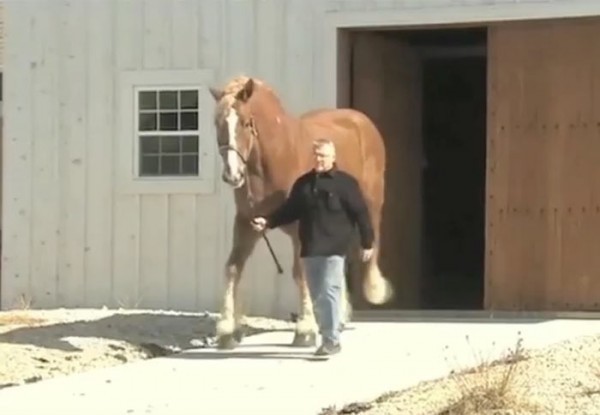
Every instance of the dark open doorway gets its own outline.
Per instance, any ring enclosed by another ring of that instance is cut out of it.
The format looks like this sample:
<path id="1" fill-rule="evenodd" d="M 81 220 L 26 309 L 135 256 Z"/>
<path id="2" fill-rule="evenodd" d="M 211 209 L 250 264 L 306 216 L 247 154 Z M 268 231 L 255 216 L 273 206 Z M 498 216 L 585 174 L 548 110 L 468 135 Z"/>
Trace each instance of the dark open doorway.
<path id="1" fill-rule="evenodd" d="M 394 283 L 398 296 L 388 308 L 405 309 L 479 309 L 483 307 L 485 204 L 487 64 L 486 59 L 486 30 L 479 28 L 375 31 L 349 32 L 339 46 L 347 49 L 340 53 L 340 106 L 350 106 L 362 110 L 372 117 L 384 135 L 388 156 L 388 172 L 386 176 L 386 205 L 383 222 L 382 249 L 382 270 Z M 369 308 L 363 300 L 359 308 Z"/>

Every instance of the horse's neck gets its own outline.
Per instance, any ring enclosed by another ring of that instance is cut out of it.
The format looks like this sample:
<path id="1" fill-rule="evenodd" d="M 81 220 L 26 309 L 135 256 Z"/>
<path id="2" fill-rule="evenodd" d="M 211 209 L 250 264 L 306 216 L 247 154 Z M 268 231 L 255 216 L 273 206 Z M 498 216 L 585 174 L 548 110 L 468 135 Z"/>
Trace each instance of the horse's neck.
<path id="1" fill-rule="evenodd" d="M 292 169 L 297 158 L 296 137 L 297 137 L 296 130 L 299 126 L 298 120 L 293 117 L 283 113 L 276 116 L 276 122 L 269 123 L 270 127 L 266 129 L 262 135 L 259 131 L 260 151 L 260 162 L 266 187 L 272 190 L 279 190 L 286 181 L 287 177 Z"/>
<path id="2" fill-rule="evenodd" d="M 263 121 L 257 120 L 258 141 L 255 150 L 251 156 L 248 174 L 248 181 L 243 188 L 239 189 L 237 196 L 238 204 L 252 211 L 256 210 L 260 213 L 266 213 L 273 210 L 285 197 L 290 180 L 290 175 L 293 171 L 296 157 L 296 149 L 294 145 L 293 134 L 294 129 L 299 127 L 298 120 L 283 113 L 277 115 L 274 121 L 266 119 Z"/>

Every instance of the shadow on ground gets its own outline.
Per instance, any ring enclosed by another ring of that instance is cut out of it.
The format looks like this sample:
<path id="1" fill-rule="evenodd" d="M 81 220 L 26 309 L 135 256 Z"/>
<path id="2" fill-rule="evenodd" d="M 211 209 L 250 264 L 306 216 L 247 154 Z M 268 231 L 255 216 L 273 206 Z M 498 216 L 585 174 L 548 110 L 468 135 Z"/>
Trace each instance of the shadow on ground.
<path id="1" fill-rule="evenodd" d="M 22 326 L 0 334 L 0 343 L 29 345 L 68 352 L 77 352 L 83 350 L 76 344 L 85 342 L 85 338 L 111 340 L 117 342 L 124 342 L 143 347 L 151 357 L 170 355 L 181 350 L 213 347 L 216 328 L 216 315 L 207 313 L 203 314 L 169 314 L 146 312 L 116 312 L 105 317 L 91 320 L 39 325 Z M 375 316 L 357 316 L 353 321 L 360 322 L 437 324 L 441 323 L 474 324 L 506 323 L 517 324 L 535 324 L 547 322 L 552 318 L 515 318 L 508 315 L 491 318 L 469 315 L 448 316 L 443 313 L 423 313 L 419 316 L 408 313 L 399 315 L 394 313 Z M 290 332 L 290 343 L 293 337 L 294 322 L 255 318 L 250 318 L 244 328 L 244 336 L 249 336 L 260 333 L 279 331 Z M 188 358 L 223 358 L 234 357 L 233 353 L 225 351 L 221 357 L 187 354 L 181 357 Z M 260 358 L 255 352 L 238 351 L 243 343 L 235 350 L 241 354 L 236 357 Z M 276 347 L 285 347 L 289 344 L 281 344 Z M 291 353 L 299 349 L 292 347 Z"/>
<path id="2" fill-rule="evenodd" d="M 0 334 L 0 343 L 29 345 L 68 352 L 77 352 L 81 350 L 72 339 L 76 338 L 80 340 L 98 338 L 137 345 L 147 349 L 152 356 L 167 355 L 177 351 L 193 348 L 211 347 L 211 339 L 215 337 L 216 327 L 216 319 L 214 315 L 171 315 L 148 313 L 117 313 L 109 316 L 94 320 L 70 322 L 54 324 L 19 327 Z M 250 321 L 244 328 L 245 336 L 274 331 L 293 331 L 291 324 L 282 323 L 275 326 L 266 323 L 254 324 Z"/>

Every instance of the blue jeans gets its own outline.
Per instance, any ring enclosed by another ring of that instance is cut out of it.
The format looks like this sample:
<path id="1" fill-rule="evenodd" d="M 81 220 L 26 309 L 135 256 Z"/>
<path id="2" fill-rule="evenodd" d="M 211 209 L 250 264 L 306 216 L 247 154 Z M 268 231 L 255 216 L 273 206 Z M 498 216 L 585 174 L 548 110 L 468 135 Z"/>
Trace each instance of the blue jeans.
<path id="1" fill-rule="evenodd" d="M 338 343 L 340 339 L 341 325 L 340 307 L 343 300 L 342 291 L 345 275 L 345 256 L 326 256 L 304 257 L 303 260 L 306 273 L 307 283 L 313 304 L 316 321 L 319 327 L 320 334 L 325 342 Z"/>

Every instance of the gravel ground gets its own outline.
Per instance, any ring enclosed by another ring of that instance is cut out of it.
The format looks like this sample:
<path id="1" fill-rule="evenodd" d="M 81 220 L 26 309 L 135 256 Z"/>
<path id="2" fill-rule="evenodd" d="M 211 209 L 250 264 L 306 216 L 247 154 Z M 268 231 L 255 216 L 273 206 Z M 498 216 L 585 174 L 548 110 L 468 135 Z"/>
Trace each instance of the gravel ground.
<path id="1" fill-rule="evenodd" d="M 188 348 L 208 347 L 214 344 L 216 315 L 208 313 L 189 313 L 137 310 L 115 310 L 60 309 L 56 310 L 25 310 L 0 312 L 0 388 L 9 387 L 62 375 L 85 371 L 95 368 L 107 367 L 168 354 Z M 246 334 L 250 335 L 262 332 L 292 328 L 292 323 L 288 322 L 261 318 L 246 318 Z"/>
<path id="2" fill-rule="evenodd" d="M 216 314 L 136 310 L 82 310 L 60 309 L 0 312 L 0 388 L 103 367 L 107 367 L 168 354 L 192 347 L 208 347 L 214 344 Z M 539 350 L 514 354 L 506 360 L 435 381 L 423 383 L 407 390 L 387 393 L 372 402 L 356 403 L 337 410 L 329 408 L 322 411 L 323 415 L 359 414 L 364 415 L 528 415 L 536 414 L 555 415 L 600 414 L 600 337 L 592 336 L 575 339 Z M 268 331 L 292 329 L 292 322 L 259 318 L 246 318 L 246 335 Z M 483 407 L 472 407 L 479 402 Z M 496 404 L 496 408 L 490 409 L 490 404 Z"/>
<path id="3" fill-rule="evenodd" d="M 557 415 L 600 414 L 600 336 L 587 336 L 563 342 L 543 349 L 510 354 L 506 360 L 485 364 L 480 368 L 455 374 L 447 378 L 423 383 L 407 390 L 387 393 L 372 402 L 352 404 L 338 410 L 327 408 L 322 411 L 322 415 L 354 414 L 369 415 L 530 415 L 534 414 Z"/>

